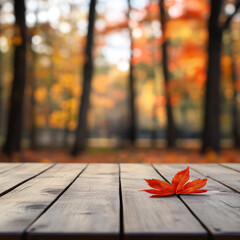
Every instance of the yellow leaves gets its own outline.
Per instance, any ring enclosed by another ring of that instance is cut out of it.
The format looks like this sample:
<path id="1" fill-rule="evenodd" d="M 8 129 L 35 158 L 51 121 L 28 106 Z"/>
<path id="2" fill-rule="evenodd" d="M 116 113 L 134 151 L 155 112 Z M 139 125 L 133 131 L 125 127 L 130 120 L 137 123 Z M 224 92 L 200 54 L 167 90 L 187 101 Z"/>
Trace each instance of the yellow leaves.
<path id="1" fill-rule="evenodd" d="M 203 44 L 207 41 L 208 35 L 206 24 L 206 21 L 201 19 L 197 20 L 192 20 L 186 19 L 180 18 L 182 19 L 178 19 L 172 20 L 167 22 L 165 36 L 167 39 L 171 39 L 173 40 L 177 39 L 183 41 L 189 41 L 193 43 L 199 44 Z"/>
<path id="2" fill-rule="evenodd" d="M 72 91 L 73 96 L 76 96 L 78 99 L 82 93 L 82 86 L 76 85 L 75 87 L 71 89 Z"/>
<path id="3" fill-rule="evenodd" d="M 36 89 L 34 93 L 34 98 L 35 98 L 37 102 L 42 103 L 46 101 L 47 93 L 47 89 L 43 87 L 40 87 Z"/>
<path id="4" fill-rule="evenodd" d="M 60 108 L 62 109 L 55 110 L 50 114 L 49 119 L 49 123 L 50 127 L 59 129 L 63 129 L 68 128 L 69 130 L 73 130 L 76 128 L 77 124 L 76 113 L 78 112 L 79 102 L 78 104 L 78 99 L 74 98 L 70 98 L 70 99 L 65 100 L 60 103 Z"/>
<path id="5" fill-rule="evenodd" d="M 50 114 L 49 121 L 49 125 L 53 128 L 55 128 L 64 129 L 66 125 L 67 119 L 68 121 L 68 116 L 67 112 L 57 110 Z"/>
<path id="6" fill-rule="evenodd" d="M 78 109 L 78 99 L 74 98 L 72 98 L 61 102 L 60 107 L 61 105 L 62 110 L 70 112 L 68 111 L 70 111 L 74 113 L 76 113 Z"/>
<path id="7" fill-rule="evenodd" d="M 156 110 L 156 116 L 160 125 L 164 126 L 166 123 L 167 119 L 166 116 L 167 118 L 166 114 L 166 110 L 165 106 L 160 106 L 162 107 L 158 107 Z"/>
<path id="8" fill-rule="evenodd" d="M 186 40 L 191 38 L 192 34 L 191 27 L 190 29 L 189 23 L 187 20 L 183 19 L 176 19 L 178 20 L 174 20 L 167 22 L 165 35 L 167 39 L 168 38 L 178 38 L 182 40 Z M 177 32 L 176 30 L 177 28 Z"/>
<path id="9" fill-rule="evenodd" d="M 54 84 L 53 84 L 50 91 L 51 95 L 55 96 L 58 95 L 56 96 L 62 95 L 63 89 L 61 85 L 57 83 L 56 83 Z"/>
<path id="10" fill-rule="evenodd" d="M 97 75 L 92 83 L 92 86 L 95 91 L 99 93 L 104 93 L 106 90 L 107 85 L 106 82 L 107 76 L 105 75 L 99 75 L 98 77 Z"/>
<path id="11" fill-rule="evenodd" d="M 143 89 L 141 93 L 138 98 L 138 102 L 141 107 L 141 111 L 144 111 L 144 115 L 145 114 L 150 117 L 152 115 L 152 111 L 153 105 L 155 101 L 155 98 L 153 92 L 153 83 L 152 81 L 148 81 L 143 85 L 142 89 Z"/>
<path id="12" fill-rule="evenodd" d="M 49 119 L 49 123 L 50 127 L 59 129 L 63 129 L 67 128 L 72 131 L 77 127 L 77 121 L 76 119 L 72 120 L 74 119 L 69 120 L 70 116 L 67 111 L 55 110 L 57 111 L 52 112 L 50 115 Z"/>
<path id="13" fill-rule="evenodd" d="M 75 74 L 67 73 L 63 73 L 58 76 L 58 84 L 62 87 L 60 88 L 65 89 L 73 94 L 73 95 L 77 97 L 81 94 L 82 90 L 82 88 L 80 86 L 79 79 L 80 79 L 79 75 Z"/>

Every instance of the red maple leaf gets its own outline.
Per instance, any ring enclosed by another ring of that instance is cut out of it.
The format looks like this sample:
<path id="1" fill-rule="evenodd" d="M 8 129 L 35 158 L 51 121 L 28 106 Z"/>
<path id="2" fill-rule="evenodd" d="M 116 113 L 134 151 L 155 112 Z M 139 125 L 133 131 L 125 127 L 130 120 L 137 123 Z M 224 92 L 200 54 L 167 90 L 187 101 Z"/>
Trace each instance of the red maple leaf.
<path id="1" fill-rule="evenodd" d="M 207 179 L 198 179 L 191 181 L 193 182 L 188 182 L 189 178 L 190 178 L 189 171 L 189 167 L 185 168 L 187 169 L 178 172 L 174 177 L 171 184 L 165 181 L 160 180 L 156 179 L 144 179 L 152 189 L 141 190 L 149 193 L 152 194 L 151 197 L 158 197 L 171 195 L 178 194 L 186 194 L 203 193 L 208 191 L 206 190 L 201 188 L 205 186 L 207 182 Z"/>

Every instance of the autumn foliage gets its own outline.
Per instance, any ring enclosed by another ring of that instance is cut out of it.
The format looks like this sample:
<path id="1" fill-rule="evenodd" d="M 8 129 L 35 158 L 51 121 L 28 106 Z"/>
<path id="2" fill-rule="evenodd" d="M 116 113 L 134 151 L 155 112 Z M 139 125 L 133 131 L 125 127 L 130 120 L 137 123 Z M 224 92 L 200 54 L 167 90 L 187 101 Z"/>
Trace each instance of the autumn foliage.
<path id="1" fill-rule="evenodd" d="M 207 179 L 198 179 L 191 181 L 193 182 L 188 182 L 189 178 L 190 180 L 189 168 L 188 166 L 185 170 L 180 171 L 176 174 L 172 180 L 171 184 L 165 181 L 160 180 L 156 179 L 145 179 L 145 180 L 152 189 L 141 190 L 154 195 L 151 195 L 151 197 L 159 197 L 177 194 L 190 194 L 203 193 L 208 191 L 204 189 L 200 189 L 202 188 L 206 185 L 207 181 Z"/>

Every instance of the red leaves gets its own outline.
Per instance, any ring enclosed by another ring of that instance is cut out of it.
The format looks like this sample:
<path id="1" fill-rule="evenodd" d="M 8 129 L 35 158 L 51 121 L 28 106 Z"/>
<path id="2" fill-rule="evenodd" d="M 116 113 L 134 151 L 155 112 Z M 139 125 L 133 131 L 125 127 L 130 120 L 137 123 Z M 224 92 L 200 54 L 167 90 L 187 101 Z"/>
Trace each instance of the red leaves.
<path id="1" fill-rule="evenodd" d="M 167 182 L 155 179 L 145 179 L 149 186 L 153 188 L 154 189 L 144 190 L 143 191 L 149 192 L 147 193 L 153 194 L 155 194 L 150 197 L 155 197 L 171 195 L 175 194 L 175 192 L 173 188 L 172 189 L 172 185 Z"/>
<path id="2" fill-rule="evenodd" d="M 172 180 L 172 184 L 169 183 L 165 181 L 154 179 L 145 179 L 149 186 L 153 188 L 154 189 L 141 190 L 154 195 L 150 196 L 153 197 L 158 197 L 171 195 L 178 194 L 184 194 L 203 193 L 208 191 L 201 188 L 205 186 L 207 182 L 207 179 L 197 179 L 191 182 L 188 182 L 189 178 L 190 178 L 189 171 L 189 167 L 177 173 Z"/>

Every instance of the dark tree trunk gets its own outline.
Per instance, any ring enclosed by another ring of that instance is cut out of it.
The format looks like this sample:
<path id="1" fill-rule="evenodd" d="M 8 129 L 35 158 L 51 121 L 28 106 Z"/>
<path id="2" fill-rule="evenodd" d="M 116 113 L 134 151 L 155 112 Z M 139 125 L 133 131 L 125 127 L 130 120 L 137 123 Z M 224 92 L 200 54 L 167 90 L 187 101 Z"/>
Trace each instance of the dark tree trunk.
<path id="1" fill-rule="evenodd" d="M 37 142 L 36 138 L 37 134 L 36 119 L 36 101 L 34 95 L 36 89 L 36 85 L 35 66 L 37 58 L 36 54 L 32 49 L 32 55 L 31 72 L 31 81 L 30 79 L 31 87 L 31 99 L 30 97 L 31 105 L 31 119 L 30 136 L 30 146 L 32 150 L 35 150 L 37 147 Z"/>
<path id="2" fill-rule="evenodd" d="M 220 112 L 220 59 L 221 55 L 222 35 L 222 29 L 218 23 L 222 5 L 222 0 L 211 0 L 211 11 L 208 28 L 209 32 L 209 38 L 208 53 L 209 57 L 208 61 L 207 80 L 206 85 L 205 108 L 205 113 L 203 135 L 203 140 L 202 151 L 211 150 L 218 152 L 220 151 L 220 122 L 219 118 Z"/>
<path id="3" fill-rule="evenodd" d="M 153 104 L 152 113 L 152 122 L 151 137 L 151 145 L 152 147 L 156 147 L 157 133 L 157 113 L 156 115 L 157 108 L 156 103 Z M 155 70 L 156 68 L 156 61 L 154 53 L 155 49 L 156 50 L 154 46 L 154 41 L 152 41 L 152 51 L 153 65 L 152 67 L 154 68 L 153 71 L 154 71 L 153 86 L 153 92 L 155 99 L 157 95 L 156 72 Z"/>
<path id="4" fill-rule="evenodd" d="M 239 128 L 240 124 L 239 117 L 238 109 L 237 96 L 236 84 L 237 78 L 235 65 L 235 61 L 233 51 L 233 44 L 231 30 L 230 31 L 230 36 L 231 40 L 230 42 L 231 46 L 230 51 L 232 62 L 232 78 L 234 90 L 233 97 L 233 126 L 232 131 L 234 143 L 234 147 L 236 148 L 240 148 L 240 139 Z"/>
<path id="5" fill-rule="evenodd" d="M 76 155 L 86 147 L 87 127 L 87 115 L 89 107 L 89 101 L 91 88 L 91 84 L 93 72 L 93 58 L 92 54 L 94 35 L 94 30 L 95 10 L 96 0 L 91 0 L 90 5 L 88 21 L 89 21 L 88 31 L 87 38 L 87 43 L 85 51 L 85 55 L 86 59 L 84 66 L 83 73 L 83 91 L 82 93 L 80 107 L 79 112 L 79 116 L 78 125 L 76 131 L 76 137 L 72 152 L 73 155 Z"/>
<path id="6" fill-rule="evenodd" d="M 32 150 L 36 150 L 37 148 L 37 134 L 36 117 L 37 113 L 36 108 L 36 102 L 34 94 L 36 89 L 36 85 L 37 77 L 35 73 L 36 68 L 37 56 L 36 52 L 35 51 L 31 49 L 31 56 L 32 58 L 30 64 L 29 62 L 31 74 L 30 84 L 31 86 L 30 107 L 31 106 L 30 126 L 30 147 Z M 33 36 L 33 32 L 29 37 L 28 42 L 29 46 L 31 46 L 31 40 Z M 39 5 L 37 5 L 37 7 L 35 11 L 35 15 L 37 16 L 39 12 Z M 34 31 L 37 30 L 38 30 L 39 26 L 38 20 L 35 25 L 35 27 Z"/>
<path id="7" fill-rule="evenodd" d="M 134 144 L 136 139 L 136 121 L 135 102 L 135 95 L 134 82 L 133 69 L 132 60 L 133 44 L 132 33 L 130 27 L 131 26 L 128 26 L 129 30 L 130 44 L 130 59 L 129 64 L 130 68 L 129 69 L 129 102 L 129 121 L 128 136 L 131 143 Z M 128 0 L 128 22 L 130 22 L 130 11 L 131 7 L 130 0 Z"/>
<path id="8" fill-rule="evenodd" d="M 237 98 L 237 92 L 235 86 L 236 80 L 236 76 L 234 68 L 232 68 L 233 74 L 234 87 L 233 104 L 233 131 L 234 147 L 236 148 L 240 148 L 240 133 L 239 129 L 240 123 L 239 118 Z"/>
<path id="9" fill-rule="evenodd" d="M 169 90 L 169 80 L 168 61 L 167 49 L 168 47 L 168 42 L 165 38 L 162 44 L 162 61 L 163 71 L 165 86 L 166 107 L 167 122 L 166 131 L 166 136 L 167 146 L 170 147 L 175 147 L 176 143 L 176 131 L 174 119 L 173 114 L 173 112 Z M 164 4 L 164 0 L 160 0 L 159 4 L 160 8 L 161 19 L 161 23 L 162 33 L 164 37 L 165 35 L 165 31 L 166 17 Z"/>
<path id="10" fill-rule="evenodd" d="M 3 66 L 2 61 L 2 53 L 0 50 L 0 137 L 2 133 L 2 116 L 1 118 L 3 111 L 3 107 L 2 103 L 3 99 L 3 91 L 2 72 L 3 69 L 2 64 Z M 0 23 L 0 35 L 2 35 L 2 27 Z M 0 4 L 0 15 L 1 13 L 2 6 L 0 2 Z M 0 17 L 1 19 L 1 14 Z"/>
<path id="11" fill-rule="evenodd" d="M 25 12 L 25 4 L 24 0 L 14 0 L 14 7 L 16 23 L 16 33 L 21 39 L 20 44 L 15 46 L 14 61 L 14 74 L 12 88 L 9 113 L 7 133 L 6 141 L 3 148 L 3 152 L 10 154 L 14 152 L 19 152 L 21 149 L 21 143 L 23 123 L 23 115 L 24 93 L 25 84 L 26 66 L 26 35 Z"/>

